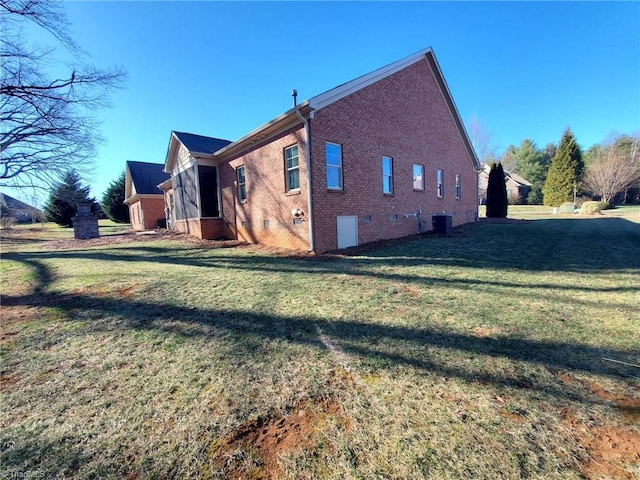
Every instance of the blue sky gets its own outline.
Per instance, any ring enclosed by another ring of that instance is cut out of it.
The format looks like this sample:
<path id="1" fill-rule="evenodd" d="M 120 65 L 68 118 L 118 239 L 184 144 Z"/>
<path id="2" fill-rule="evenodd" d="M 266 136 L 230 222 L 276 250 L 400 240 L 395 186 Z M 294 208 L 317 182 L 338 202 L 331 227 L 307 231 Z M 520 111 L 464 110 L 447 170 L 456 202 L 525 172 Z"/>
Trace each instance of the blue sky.
<path id="1" fill-rule="evenodd" d="M 65 2 L 73 38 L 92 55 L 92 62 L 99 67 L 120 65 L 129 72 L 125 88 L 112 95 L 112 107 L 98 113 L 106 143 L 100 149 L 93 178 L 86 178 L 97 198 L 124 168 L 126 160 L 164 163 L 171 130 L 176 130 L 235 140 L 291 107 L 291 88 L 297 88 L 299 102 L 431 45 L 434 50 L 462 118 L 467 127 L 475 115 L 501 150 L 528 137 L 540 146 L 559 141 L 565 127 L 570 127 L 585 150 L 613 132 L 630 133 L 640 130 L 640 2 L 372 2 L 259 2 Z"/>

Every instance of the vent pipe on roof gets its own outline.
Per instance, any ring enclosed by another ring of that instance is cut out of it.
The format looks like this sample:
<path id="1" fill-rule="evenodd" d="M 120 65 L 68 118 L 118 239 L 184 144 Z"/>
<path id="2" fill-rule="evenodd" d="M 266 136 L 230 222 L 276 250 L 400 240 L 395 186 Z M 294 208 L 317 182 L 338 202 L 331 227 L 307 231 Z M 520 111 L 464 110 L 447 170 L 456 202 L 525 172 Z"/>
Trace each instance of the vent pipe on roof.
<path id="1" fill-rule="evenodd" d="M 291 94 L 293 98 L 293 107 L 296 107 L 297 105 L 297 90 L 295 89 L 293 89 L 291 93 Z"/>

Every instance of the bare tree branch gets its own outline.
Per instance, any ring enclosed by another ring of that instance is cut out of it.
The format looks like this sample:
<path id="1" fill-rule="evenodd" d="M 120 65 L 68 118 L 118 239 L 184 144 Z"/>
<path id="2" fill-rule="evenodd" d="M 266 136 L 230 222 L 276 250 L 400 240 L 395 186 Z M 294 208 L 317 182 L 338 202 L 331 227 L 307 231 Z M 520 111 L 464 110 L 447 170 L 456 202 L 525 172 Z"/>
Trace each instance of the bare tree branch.
<path id="1" fill-rule="evenodd" d="M 42 184 L 54 185 L 70 168 L 85 173 L 90 171 L 97 146 L 101 141 L 94 112 L 109 105 L 109 94 L 122 85 L 125 74 L 122 69 L 101 70 L 83 61 L 83 53 L 69 35 L 69 22 L 61 9 L 62 3 L 54 0 L 0 0 L 0 21 L 3 25 L 3 34 L 0 40 L 0 66 L 2 74 L 0 81 L 0 186 L 25 187 Z M 54 49 L 28 45 L 18 25 L 19 19 L 33 22 L 53 35 L 55 39 L 75 56 L 76 64 L 68 67 L 68 75 L 50 78 L 47 70 Z"/>
<path id="2" fill-rule="evenodd" d="M 617 194 L 631 187 L 640 186 L 640 138 L 631 138 L 629 143 L 624 144 L 622 137 L 600 149 L 598 155 L 589 166 L 583 178 L 583 188 L 587 191 L 600 197 L 604 202 L 611 202 Z"/>

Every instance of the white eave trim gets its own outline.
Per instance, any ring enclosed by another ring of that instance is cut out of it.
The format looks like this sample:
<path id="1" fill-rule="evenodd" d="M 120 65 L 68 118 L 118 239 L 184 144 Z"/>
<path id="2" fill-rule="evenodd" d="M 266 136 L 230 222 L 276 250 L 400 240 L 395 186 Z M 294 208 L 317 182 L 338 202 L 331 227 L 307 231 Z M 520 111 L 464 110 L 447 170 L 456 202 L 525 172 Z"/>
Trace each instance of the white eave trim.
<path id="1" fill-rule="evenodd" d="M 275 133 L 279 133 L 284 125 L 300 123 L 296 113 L 297 109 L 307 115 L 310 111 L 309 106 L 309 100 L 305 101 L 252 131 L 241 138 L 227 145 L 213 154 L 214 158 L 222 156 L 228 153 L 241 151 L 259 142 L 265 141 Z"/>
<path id="2" fill-rule="evenodd" d="M 348 82 L 314 97 L 309 100 L 310 106 L 314 109 L 320 109 L 378 81 L 387 77 L 407 67 L 424 59 L 427 54 L 432 52 L 431 46 L 414 54 Z"/>

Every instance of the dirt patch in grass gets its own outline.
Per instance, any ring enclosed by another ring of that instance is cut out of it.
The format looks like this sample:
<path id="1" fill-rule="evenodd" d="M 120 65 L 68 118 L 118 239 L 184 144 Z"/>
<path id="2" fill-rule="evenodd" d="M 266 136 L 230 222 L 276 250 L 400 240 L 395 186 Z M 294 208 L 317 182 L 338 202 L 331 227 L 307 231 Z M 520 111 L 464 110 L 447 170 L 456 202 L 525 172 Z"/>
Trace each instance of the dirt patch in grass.
<path id="1" fill-rule="evenodd" d="M 610 478 L 624 480 L 633 480 L 638 478 L 636 474 L 640 461 L 640 435 L 627 429 L 610 425 L 598 426 L 587 425 L 574 417 L 571 413 L 566 413 L 564 424 L 572 433 L 577 442 L 586 452 L 588 456 L 583 462 L 580 468 L 581 472 L 589 479 Z"/>
<path id="2" fill-rule="evenodd" d="M 213 443 L 209 449 L 209 454 L 216 469 L 228 479 L 274 479 L 279 478 L 281 471 L 279 455 L 314 445 L 317 434 L 328 417 L 335 419 L 343 416 L 341 406 L 334 398 L 317 402 L 310 401 L 299 404 L 287 415 L 266 419 L 260 416 L 241 425 L 229 436 Z"/>
<path id="3" fill-rule="evenodd" d="M 608 478 L 626 480 L 636 480 L 640 471 L 640 434 L 630 429 L 614 425 L 600 425 L 588 424 L 576 418 L 571 411 L 567 411 L 563 415 L 564 419 L 563 424 L 570 431 L 577 442 L 586 452 L 588 456 L 581 466 L 582 473 L 589 479 Z M 561 372 L 556 372 L 555 376 L 565 385 L 581 385 L 586 388 L 599 399 L 609 402 L 615 407 L 622 418 L 636 424 L 640 418 L 640 399 L 621 394 L 613 394 L 593 381 L 581 381 Z"/>

